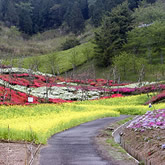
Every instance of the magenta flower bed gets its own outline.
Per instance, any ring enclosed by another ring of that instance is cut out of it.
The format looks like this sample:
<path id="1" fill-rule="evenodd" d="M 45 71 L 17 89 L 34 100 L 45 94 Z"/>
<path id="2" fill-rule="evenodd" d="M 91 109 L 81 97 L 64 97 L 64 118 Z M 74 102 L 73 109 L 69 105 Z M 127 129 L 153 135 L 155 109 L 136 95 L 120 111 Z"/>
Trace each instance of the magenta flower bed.
<path id="1" fill-rule="evenodd" d="M 156 86 L 155 85 L 151 85 L 139 88 L 122 88 L 116 89 L 118 88 L 114 89 L 111 89 L 110 91 L 115 93 L 130 94 L 135 94 L 148 93 L 159 90 L 165 90 L 165 84 L 160 84 Z"/>
<path id="2" fill-rule="evenodd" d="M 123 97 L 123 95 L 121 94 L 114 94 L 110 96 L 106 96 L 99 98 L 102 99 L 106 99 L 119 97 Z"/>
<path id="3" fill-rule="evenodd" d="M 149 101 L 144 104 L 155 103 L 161 101 L 161 100 L 165 99 L 165 90 L 163 91 L 157 95 L 152 97 Z"/>
<path id="4" fill-rule="evenodd" d="M 156 128 L 165 129 L 165 109 L 161 109 L 159 110 L 149 111 L 145 114 L 137 118 L 130 123 L 127 127 L 128 128 L 134 129 L 136 131 L 140 131 L 142 132 L 146 130 L 147 129 L 151 129 Z"/>

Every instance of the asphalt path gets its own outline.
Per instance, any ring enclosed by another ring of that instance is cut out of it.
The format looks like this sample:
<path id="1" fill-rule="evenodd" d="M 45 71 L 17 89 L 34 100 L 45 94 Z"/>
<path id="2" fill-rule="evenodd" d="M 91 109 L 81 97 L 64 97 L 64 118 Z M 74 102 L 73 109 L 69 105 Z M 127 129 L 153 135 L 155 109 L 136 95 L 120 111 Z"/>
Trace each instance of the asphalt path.
<path id="1" fill-rule="evenodd" d="M 94 144 L 94 138 L 98 133 L 99 130 L 102 129 L 107 126 L 111 123 L 121 120 L 127 117 L 128 116 L 123 115 L 119 117 L 113 117 L 100 119 L 86 123 L 82 124 L 78 126 L 65 131 L 54 135 L 48 141 L 48 145 L 42 149 L 41 148 L 40 155 L 40 165 L 114 165 L 112 162 L 105 160 L 101 158 Z"/>

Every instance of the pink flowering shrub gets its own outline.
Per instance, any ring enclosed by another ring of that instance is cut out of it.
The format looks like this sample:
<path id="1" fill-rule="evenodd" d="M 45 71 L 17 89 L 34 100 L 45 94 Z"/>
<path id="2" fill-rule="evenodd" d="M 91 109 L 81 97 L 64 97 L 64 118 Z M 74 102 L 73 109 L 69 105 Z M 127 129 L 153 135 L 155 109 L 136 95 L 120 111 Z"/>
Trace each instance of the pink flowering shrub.
<path id="1" fill-rule="evenodd" d="M 145 86 L 140 88 L 122 88 L 110 89 L 111 92 L 125 94 L 129 94 L 127 95 L 134 94 L 148 93 L 153 92 L 159 90 L 165 90 L 165 84 L 160 84 L 156 86 L 154 85 Z"/>

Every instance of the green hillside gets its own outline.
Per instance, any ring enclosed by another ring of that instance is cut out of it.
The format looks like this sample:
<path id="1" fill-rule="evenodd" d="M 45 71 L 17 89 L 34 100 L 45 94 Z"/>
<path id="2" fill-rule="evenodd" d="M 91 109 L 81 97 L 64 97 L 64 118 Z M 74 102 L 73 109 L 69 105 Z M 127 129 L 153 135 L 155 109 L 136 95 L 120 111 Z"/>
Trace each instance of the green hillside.
<path id="1" fill-rule="evenodd" d="M 43 72 L 52 73 L 52 69 L 54 69 L 55 73 L 62 73 L 69 70 L 73 69 L 73 67 L 76 67 L 83 64 L 84 63 L 94 57 L 94 49 L 93 51 L 94 46 L 95 45 L 90 42 L 88 42 L 80 45 L 68 50 L 62 51 L 58 51 L 54 53 L 51 53 L 46 55 L 42 55 L 34 57 L 29 57 L 21 59 L 15 59 L 13 60 L 13 64 L 15 67 L 19 67 L 20 61 L 21 63 L 23 68 L 31 69 L 36 70 Z M 11 64 L 9 60 L 8 59 L 7 63 L 9 66 Z"/>
<path id="2" fill-rule="evenodd" d="M 93 22 L 94 16 L 84 22 L 85 28 L 77 33 L 75 33 L 69 29 L 65 23 L 59 27 L 53 28 L 31 36 L 20 32 L 19 29 L 14 26 L 6 27 L 4 22 L 0 24 L 0 51 L 1 55 L 0 58 L 3 63 L 13 66 L 33 69 L 33 70 L 55 74 L 64 74 L 67 70 L 71 75 L 73 69 L 75 74 L 82 74 L 88 72 L 91 78 L 110 78 L 116 81 L 122 81 L 163 80 L 165 76 L 165 60 L 164 56 L 165 50 L 164 44 L 165 24 L 164 10 L 165 3 L 161 1 L 154 3 L 148 0 L 147 2 L 142 2 L 138 7 L 138 1 L 132 4 L 136 10 L 130 10 L 130 6 L 126 2 L 122 4 L 123 0 L 114 3 L 114 7 L 119 4 L 115 9 L 105 9 L 105 2 L 90 0 L 89 3 L 94 5 L 99 12 L 100 10 L 103 15 L 106 14 L 104 18 L 100 17 L 96 20 L 100 19 L 102 20 L 98 27 L 94 26 Z M 75 45 L 70 49 L 63 51 L 62 48 L 63 44 L 70 39 L 77 40 L 81 44 L 75 47 Z M 111 0 L 108 4 L 109 5 L 115 1 Z M 96 11 L 92 9 L 93 15 Z M 104 12 L 109 10 L 109 13 Z M 102 7 L 98 5 L 103 5 Z"/>

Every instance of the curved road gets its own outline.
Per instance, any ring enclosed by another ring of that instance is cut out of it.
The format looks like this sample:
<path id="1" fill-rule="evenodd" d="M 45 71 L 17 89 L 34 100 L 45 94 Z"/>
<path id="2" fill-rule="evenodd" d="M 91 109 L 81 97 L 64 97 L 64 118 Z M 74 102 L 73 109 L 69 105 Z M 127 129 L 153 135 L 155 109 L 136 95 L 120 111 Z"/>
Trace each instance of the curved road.
<path id="1" fill-rule="evenodd" d="M 128 117 L 123 115 L 119 117 L 117 117 L 105 118 L 82 124 L 78 126 L 65 131 L 54 135 L 48 141 L 48 146 L 40 150 L 40 165 L 112 165 L 112 163 L 102 159 L 97 152 L 97 151 L 93 143 L 93 139 L 97 134 L 99 130 L 103 128 L 109 124 L 125 118 Z"/>

